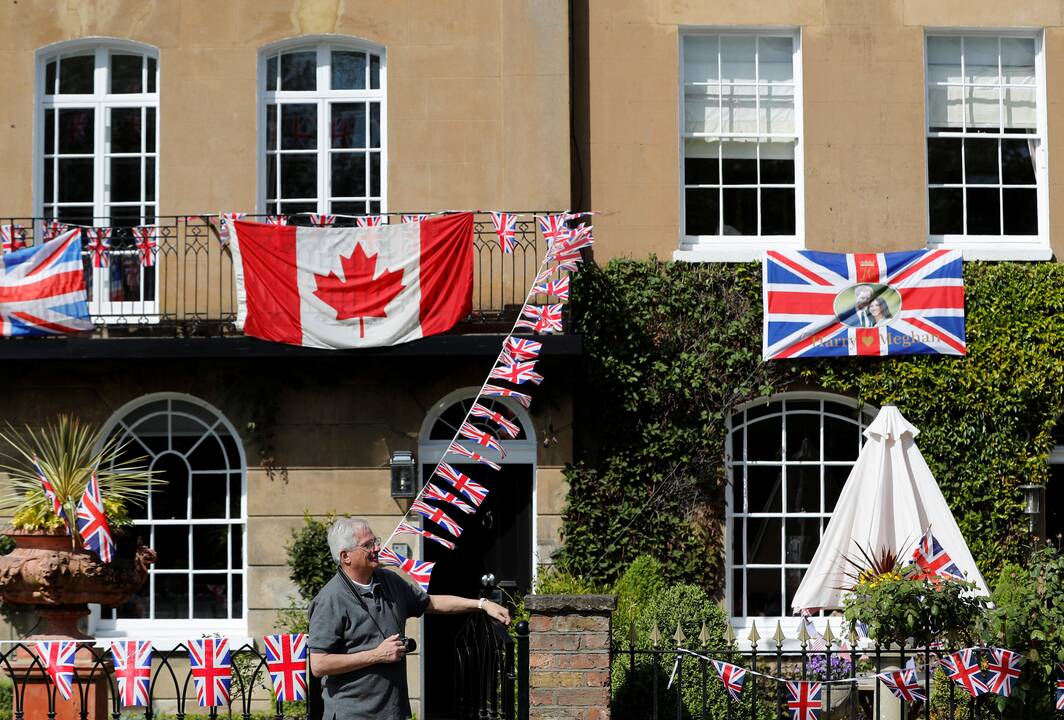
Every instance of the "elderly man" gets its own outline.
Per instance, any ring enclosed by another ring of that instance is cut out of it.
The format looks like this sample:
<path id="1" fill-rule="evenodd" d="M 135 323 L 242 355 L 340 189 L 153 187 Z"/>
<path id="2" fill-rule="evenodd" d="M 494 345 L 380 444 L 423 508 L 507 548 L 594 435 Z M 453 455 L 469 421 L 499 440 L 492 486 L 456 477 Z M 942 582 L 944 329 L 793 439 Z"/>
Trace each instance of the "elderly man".
<path id="1" fill-rule="evenodd" d="M 382 544 L 364 520 L 346 518 L 335 521 L 328 531 L 328 543 L 339 570 L 313 600 L 309 609 L 309 644 L 311 673 L 323 678 L 324 720 L 404 720 L 411 716 L 407 689 L 404 646 L 400 639 L 405 635 L 406 620 L 426 613 L 463 613 L 483 611 L 499 623 L 508 624 L 511 617 L 505 608 L 486 599 L 477 600 L 447 595 L 429 595 L 396 574 L 381 568 L 378 555 Z"/>

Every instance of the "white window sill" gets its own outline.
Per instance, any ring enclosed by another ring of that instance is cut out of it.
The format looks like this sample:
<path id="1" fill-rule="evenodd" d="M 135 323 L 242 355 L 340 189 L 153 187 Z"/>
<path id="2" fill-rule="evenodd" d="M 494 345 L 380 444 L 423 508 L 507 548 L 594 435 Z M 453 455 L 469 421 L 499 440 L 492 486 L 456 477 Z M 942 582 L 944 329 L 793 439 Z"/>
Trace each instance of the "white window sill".
<path id="1" fill-rule="evenodd" d="M 680 248 L 672 254 L 673 261 L 694 262 L 747 262 L 760 261 L 764 252 L 768 250 L 793 249 L 803 249 L 802 241 L 794 236 L 749 237 L 739 241 L 733 236 L 722 238 L 715 238 L 695 236 L 687 236 L 682 240 Z"/>
<path id="2" fill-rule="evenodd" d="M 156 650 L 171 650 L 191 640 L 214 634 L 228 638 L 231 650 L 238 649 L 246 644 L 254 646 L 254 638 L 248 635 L 246 623 L 242 621 L 223 621 L 219 622 L 201 621 L 185 624 L 180 622 L 156 621 L 142 621 L 122 623 L 114 627 L 102 628 L 96 627 L 90 631 L 100 646 L 109 646 L 110 642 L 121 640 L 149 640 Z"/>
<path id="3" fill-rule="evenodd" d="M 930 236 L 927 245 L 929 249 L 948 249 L 961 251 L 963 259 L 967 261 L 1047 261 L 1053 259 L 1053 252 L 1047 243 L 1034 237 L 1021 239 L 1007 236 Z"/>

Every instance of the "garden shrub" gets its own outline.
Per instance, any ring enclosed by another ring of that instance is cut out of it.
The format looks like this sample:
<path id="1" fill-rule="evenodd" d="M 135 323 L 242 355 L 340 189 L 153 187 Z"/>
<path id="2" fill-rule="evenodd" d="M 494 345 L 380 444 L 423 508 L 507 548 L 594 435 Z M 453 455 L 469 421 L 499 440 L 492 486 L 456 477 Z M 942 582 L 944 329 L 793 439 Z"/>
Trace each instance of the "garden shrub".
<path id="1" fill-rule="evenodd" d="M 291 541 L 285 546 L 289 568 L 289 577 L 296 586 L 303 600 L 308 603 L 333 576 L 336 572 L 336 563 L 332 558 L 328 547 L 327 532 L 336 516 L 331 514 L 321 519 L 316 519 L 304 512 L 304 527 L 292 532 Z"/>
<path id="2" fill-rule="evenodd" d="M 635 559 L 613 587 L 613 592 L 617 597 L 617 605 L 613 617 L 614 638 L 627 638 L 631 626 L 638 614 L 651 600 L 665 589 L 664 573 L 660 561 L 649 555 L 642 555 Z"/>

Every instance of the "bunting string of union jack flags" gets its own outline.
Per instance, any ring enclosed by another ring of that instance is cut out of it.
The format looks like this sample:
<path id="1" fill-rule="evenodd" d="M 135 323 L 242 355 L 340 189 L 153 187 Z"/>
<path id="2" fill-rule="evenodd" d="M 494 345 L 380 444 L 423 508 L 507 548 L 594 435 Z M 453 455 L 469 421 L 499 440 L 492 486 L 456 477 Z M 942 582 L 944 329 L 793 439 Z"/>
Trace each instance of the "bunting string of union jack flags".
<path id="1" fill-rule="evenodd" d="M 510 332 L 506 335 L 494 364 L 458 426 L 443 459 L 439 462 L 380 552 L 381 562 L 399 568 L 411 576 L 423 589 L 428 590 L 434 563 L 405 557 L 388 546 L 396 535 L 420 536 L 452 550 L 464 530 L 458 519 L 473 517 L 489 494 L 489 488 L 455 468 L 451 462 L 474 463 L 499 472 L 505 455 L 504 438 L 515 439 L 520 433 L 520 427 L 485 398 L 512 400 L 525 408 L 531 407 L 531 396 L 510 386 L 540 385 L 545 378 L 535 370 L 543 344 L 532 338 L 514 336 L 520 329 L 538 334 L 559 333 L 563 327 L 563 307 L 569 298 L 570 276 L 561 274 L 574 272 L 593 243 L 592 226 L 586 222 L 593 212 L 536 215 L 536 222 L 547 243 L 547 250 Z M 512 253 L 517 243 L 517 213 L 491 212 L 490 216 L 503 252 Z M 415 525 L 419 520 L 433 524 L 433 530 Z M 536 297 L 546 297 L 548 304 L 535 304 Z"/>

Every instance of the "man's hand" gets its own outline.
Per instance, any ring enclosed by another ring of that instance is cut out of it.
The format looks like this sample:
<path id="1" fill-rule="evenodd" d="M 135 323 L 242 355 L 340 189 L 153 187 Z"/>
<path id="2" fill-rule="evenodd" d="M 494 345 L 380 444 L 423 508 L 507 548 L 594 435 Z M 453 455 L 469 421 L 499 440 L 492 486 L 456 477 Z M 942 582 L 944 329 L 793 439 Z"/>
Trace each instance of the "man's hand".
<path id="1" fill-rule="evenodd" d="M 404 644 L 399 639 L 399 634 L 394 634 L 381 642 L 376 651 L 380 658 L 379 662 L 386 663 L 393 663 L 397 662 L 405 656 Z"/>
<path id="2" fill-rule="evenodd" d="M 485 600 L 483 607 L 484 612 L 488 614 L 492 619 L 501 624 L 506 625 L 510 624 L 510 615 L 507 609 L 503 606 L 489 600 Z"/>

